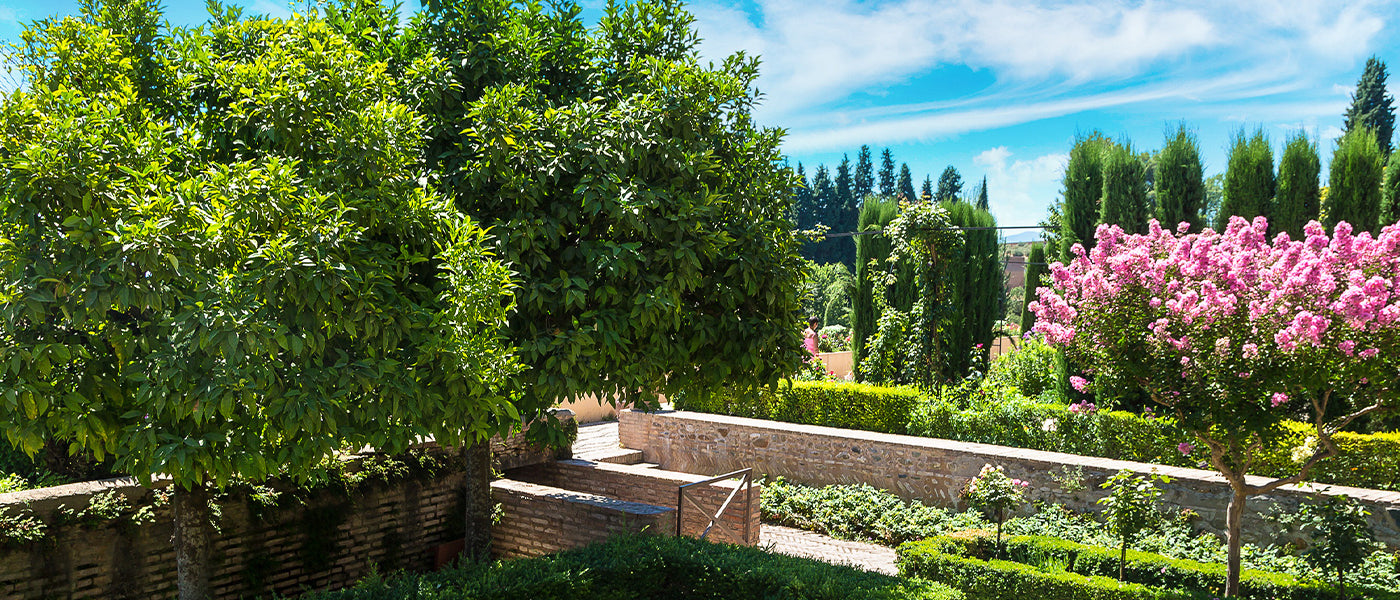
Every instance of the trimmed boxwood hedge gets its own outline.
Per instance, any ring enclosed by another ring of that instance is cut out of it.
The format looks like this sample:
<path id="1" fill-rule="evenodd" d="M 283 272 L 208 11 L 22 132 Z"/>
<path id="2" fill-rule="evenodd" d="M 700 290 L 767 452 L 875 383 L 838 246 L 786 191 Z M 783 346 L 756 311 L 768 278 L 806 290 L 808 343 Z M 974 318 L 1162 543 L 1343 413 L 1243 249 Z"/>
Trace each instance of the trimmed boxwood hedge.
<path id="1" fill-rule="evenodd" d="M 1103 576 L 1088 576 L 1067 572 L 1046 572 L 1022 563 L 998 560 L 984 560 L 945 553 L 949 548 L 938 540 L 905 543 L 899 549 L 898 564 L 901 575 L 940 581 L 964 592 L 969 598 L 1009 600 L 1186 600 L 1192 597 L 1185 594 L 1132 583 L 1122 583 Z"/>
<path id="2" fill-rule="evenodd" d="M 716 391 L 707 396 L 685 395 L 675 398 L 674 405 L 677 409 L 803 424 L 900 434 L 906 434 L 911 413 L 921 401 L 921 395 L 916 389 L 908 387 L 888 387 L 857 383 L 835 382 L 793 382 L 790 386 L 786 383 L 753 391 Z"/>
<path id="3" fill-rule="evenodd" d="M 754 548 L 715 544 L 694 539 L 640 535 L 620 537 L 592 546 L 545 557 L 500 562 L 490 565 L 467 564 L 436 573 L 367 579 L 351 589 L 301 596 L 311 600 L 522 600 L 722 600 L 748 598 L 779 598 L 795 600 L 964 600 L 964 594 L 947 586 L 917 579 L 903 579 L 807 559 L 771 554 Z"/>

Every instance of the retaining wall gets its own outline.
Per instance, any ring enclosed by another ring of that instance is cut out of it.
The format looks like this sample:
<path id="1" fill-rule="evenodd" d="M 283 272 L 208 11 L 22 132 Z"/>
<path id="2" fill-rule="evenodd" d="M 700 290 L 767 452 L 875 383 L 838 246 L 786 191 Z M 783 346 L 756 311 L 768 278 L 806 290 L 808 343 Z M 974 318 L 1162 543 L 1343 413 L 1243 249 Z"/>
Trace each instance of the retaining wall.
<path id="1" fill-rule="evenodd" d="M 621 533 L 644 533 L 667 536 L 674 534 L 675 509 L 671 508 L 621 500 L 522 481 L 503 479 L 492 483 L 493 498 L 501 504 L 502 516 L 493 529 L 492 551 L 500 558 L 531 557 L 571 549 L 606 540 L 613 535 Z"/>
<path id="2" fill-rule="evenodd" d="M 752 467 L 755 472 L 811 485 L 867 484 L 936 506 L 959 508 L 961 488 L 987 464 L 1004 466 L 1010 476 L 1031 481 L 1030 499 L 1062 504 L 1081 513 L 1098 511 L 1095 501 L 1105 493 L 1098 485 L 1123 468 L 1143 473 L 1154 472 L 1171 477 L 1171 483 L 1163 486 L 1162 503 L 1199 513 L 1198 528 L 1223 534 L 1230 493 L 1227 482 L 1215 472 L 932 438 L 886 434 L 681 411 L 649 413 L 622 411 L 619 416 L 621 445 L 642 451 L 644 460 L 671 470 L 714 475 L 743 467 Z M 1267 515 L 1294 512 L 1312 490 L 1289 485 L 1267 495 L 1250 497 L 1244 525 L 1245 540 L 1260 543 L 1284 543 L 1296 540 L 1296 533 L 1267 519 Z M 1393 547 L 1400 546 L 1400 493 L 1329 485 L 1323 493 L 1346 494 L 1367 504 L 1378 539 Z M 1058 480 L 1080 471 L 1084 489 L 1069 492 Z M 1269 480 L 1251 477 L 1249 482 L 1261 485 Z"/>

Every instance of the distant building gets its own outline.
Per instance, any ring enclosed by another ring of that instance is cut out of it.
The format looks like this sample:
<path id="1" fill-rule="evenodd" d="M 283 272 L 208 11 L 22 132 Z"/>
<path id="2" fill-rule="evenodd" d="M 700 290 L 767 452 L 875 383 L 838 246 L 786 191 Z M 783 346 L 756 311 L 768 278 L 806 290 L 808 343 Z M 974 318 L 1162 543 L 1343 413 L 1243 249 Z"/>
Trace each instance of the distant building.
<path id="1" fill-rule="evenodd" d="M 1024 285 L 1027 256 L 1022 256 L 1012 256 L 1008 258 L 1005 264 L 1005 290 L 1008 292 Z"/>

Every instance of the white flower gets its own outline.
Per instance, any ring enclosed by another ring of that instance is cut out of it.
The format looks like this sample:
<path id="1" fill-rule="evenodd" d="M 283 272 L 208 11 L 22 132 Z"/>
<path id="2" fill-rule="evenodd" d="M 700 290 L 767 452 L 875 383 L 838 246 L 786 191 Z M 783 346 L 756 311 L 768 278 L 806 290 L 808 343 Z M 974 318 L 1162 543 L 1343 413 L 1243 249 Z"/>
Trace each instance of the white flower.
<path id="1" fill-rule="evenodd" d="M 1058 420 L 1052 417 L 1044 420 L 1042 424 L 1041 428 L 1044 432 L 1048 432 L 1052 433 L 1057 431 L 1058 425 Z"/>

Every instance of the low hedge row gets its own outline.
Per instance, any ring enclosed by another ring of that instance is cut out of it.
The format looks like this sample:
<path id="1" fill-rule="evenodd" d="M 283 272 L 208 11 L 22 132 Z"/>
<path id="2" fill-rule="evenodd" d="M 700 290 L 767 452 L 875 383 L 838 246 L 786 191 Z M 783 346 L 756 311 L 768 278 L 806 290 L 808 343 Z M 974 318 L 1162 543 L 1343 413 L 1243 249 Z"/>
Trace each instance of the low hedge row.
<path id="1" fill-rule="evenodd" d="M 897 564 L 901 575 L 940 581 L 960 590 L 970 598 L 1012 600 L 1188 600 L 1191 595 L 1130 583 L 1122 583 L 1108 577 L 1079 575 L 1075 573 L 1042 571 L 1032 566 L 1018 562 L 976 559 L 947 553 L 948 545 L 939 539 L 905 543 L 898 550 Z"/>
<path id="2" fill-rule="evenodd" d="M 908 580 L 807 559 L 770 554 L 754 548 L 713 544 L 699 540 L 642 535 L 622 537 L 588 547 L 541 558 L 506 561 L 484 566 L 467 564 L 436 573 L 367 579 L 351 589 L 304 595 L 309 600 L 440 600 L 469 598 L 475 600 L 626 600 L 770 598 L 826 600 L 857 598 L 880 600 L 964 600 L 964 594 L 945 585 L 916 579 Z"/>
<path id="3" fill-rule="evenodd" d="M 921 401 L 921 395 L 916 389 L 905 387 L 889 387 L 847 382 L 794 382 L 790 385 L 785 383 L 751 392 L 715 391 L 708 396 L 686 395 L 676 397 L 674 404 L 677 409 L 796 423 L 899 434 L 906 434 L 910 416 Z"/>
<path id="4" fill-rule="evenodd" d="M 1036 536 L 1015 536 L 1004 540 L 1004 557 L 1014 562 L 1052 570 L 1060 570 L 1085 576 L 1116 577 L 1119 570 L 1120 550 L 1081 544 L 1057 538 Z M 1155 588 L 1176 590 L 1194 597 L 1215 598 L 1225 589 L 1226 565 L 1171 558 L 1161 555 L 1129 550 L 1123 576 L 1125 581 Z M 1292 575 L 1245 569 L 1241 577 L 1241 598 L 1253 600 L 1322 600 L 1336 597 L 1335 589 L 1329 586 L 1300 580 Z M 985 560 L 994 556 L 994 541 L 988 536 L 946 536 L 928 539 L 916 552 L 936 552 L 969 558 Z M 1352 588 L 1375 600 L 1394 600 L 1400 595 L 1386 590 Z"/>
<path id="5" fill-rule="evenodd" d="M 907 502 L 892 493 L 866 485 L 842 485 L 815 487 L 793 484 L 780 478 L 765 482 L 762 489 L 761 508 L 763 520 L 829 535 L 841 539 L 875 542 L 892 547 L 904 542 L 940 535 L 946 532 L 985 526 L 986 522 L 974 510 L 958 513 L 912 501 Z"/>

